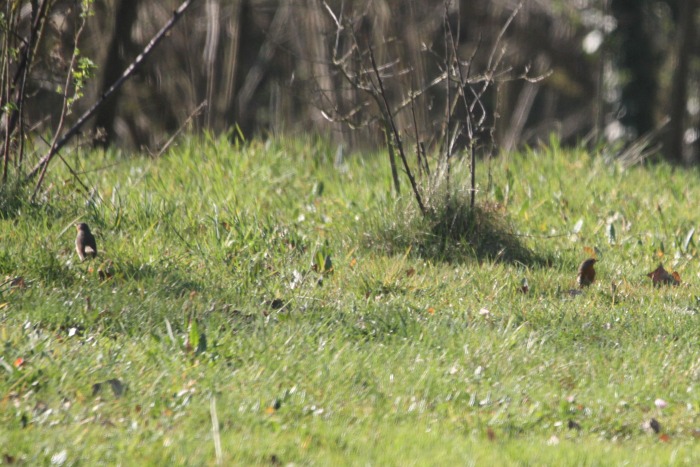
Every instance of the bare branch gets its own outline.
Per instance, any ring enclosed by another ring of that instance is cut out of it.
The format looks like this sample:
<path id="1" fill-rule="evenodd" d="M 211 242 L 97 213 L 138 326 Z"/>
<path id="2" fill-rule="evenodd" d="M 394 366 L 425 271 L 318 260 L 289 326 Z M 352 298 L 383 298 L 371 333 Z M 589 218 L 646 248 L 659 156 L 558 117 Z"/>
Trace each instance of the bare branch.
<path id="1" fill-rule="evenodd" d="M 410 182 L 417 203 L 423 215 L 427 214 L 427 210 L 423 203 L 421 195 L 419 191 L 414 177 L 408 163 L 403 147 L 402 141 L 394 120 L 386 95 L 386 91 L 383 84 L 381 76 L 377 67 L 372 48 L 370 46 L 369 51 L 370 61 L 376 77 L 380 93 L 379 97 L 384 104 L 385 116 L 391 128 L 396 146 L 403 163 L 405 170 Z"/>

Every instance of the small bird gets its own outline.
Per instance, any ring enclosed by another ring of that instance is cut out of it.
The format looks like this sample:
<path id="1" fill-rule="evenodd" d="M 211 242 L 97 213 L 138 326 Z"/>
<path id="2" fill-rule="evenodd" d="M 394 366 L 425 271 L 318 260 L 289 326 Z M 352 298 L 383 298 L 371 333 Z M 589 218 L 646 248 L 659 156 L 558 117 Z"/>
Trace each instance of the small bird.
<path id="1" fill-rule="evenodd" d="M 596 273 L 594 269 L 594 264 L 598 261 L 594 258 L 589 258 L 581 263 L 578 269 L 577 283 L 580 288 L 590 286 L 594 282 Z"/>
<path id="2" fill-rule="evenodd" d="M 77 223 L 76 228 L 78 233 L 75 241 L 76 251 L 82 262 L 86 256 L 95 257 L 97 253 L 96 241 L 87 224 L 83 223 Z"/>

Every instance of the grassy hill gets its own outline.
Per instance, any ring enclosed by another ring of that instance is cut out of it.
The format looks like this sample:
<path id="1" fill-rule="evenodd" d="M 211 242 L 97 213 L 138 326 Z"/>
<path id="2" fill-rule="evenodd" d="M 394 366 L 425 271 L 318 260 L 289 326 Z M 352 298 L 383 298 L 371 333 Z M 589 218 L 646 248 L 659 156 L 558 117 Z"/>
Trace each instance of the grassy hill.
<path id="1" fill-rule="evenodd" d="M 0 340 L 0 459 L 6 464 L 217 464 L 328 464 L 425 465 L 476 464 L 697 465 L 700 461 L 700 315 L 697 234 L 700 187 L 697 171 L 675 171 L 666 165 L 625 169 L 601 155 L 545 147 L 479 164 L 480 230 L 446 240 L 416 213 L 406 185 L 404 198 L 394 199 L 385 155 L 351 156 L 337 165 L 334 149 L 313 141 L 275 141 L 238 146 L 206 138 L 189 140 L 159 159 L 131 158 L 113 153 L 86 153 L 69 161 L 95 191 L 87 196 L 63 166 L 52 167 L 40 205 L 29 205 L 4 195 L 0 213 Z M 98 259 L 80 263 L 73 247 L 76 220 L 88 223 L 97 237 Z M 593 252 L 598 258 L 596 282 L 581 294 L 574 293 L 577 265 Z M 660 263 L 683 279 L 680 286 L 654 287 L 646 275 Z M 495 237 L 516 255 L 479 247 Z M 456 164 L 453 187 L 462 185 L 467 167 Z"/>

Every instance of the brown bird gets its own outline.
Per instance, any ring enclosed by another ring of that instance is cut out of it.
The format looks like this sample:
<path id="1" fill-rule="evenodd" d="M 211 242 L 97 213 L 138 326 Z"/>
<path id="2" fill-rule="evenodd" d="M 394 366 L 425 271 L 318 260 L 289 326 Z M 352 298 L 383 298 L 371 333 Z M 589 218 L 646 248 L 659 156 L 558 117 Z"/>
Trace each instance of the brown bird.
<path id="1" fill-rule="evenodd" d="M 76 224 L 77 232 L 78 231 L 75 243 L 77 253 L 82 262 L 85 259 L 86 255 L 94 258 L 97 254 L 96 241 L 87 224 L 83 223 Z"/>
<path id="2" fill-rule="evenodd" d="M 581 263 L 578 269 L 577 283 L 580 288 L 590 286 L 594 282 L 596 273 L 594 269 L 594 264 L 598 261 L 594 258 L 589 258 Z"/>

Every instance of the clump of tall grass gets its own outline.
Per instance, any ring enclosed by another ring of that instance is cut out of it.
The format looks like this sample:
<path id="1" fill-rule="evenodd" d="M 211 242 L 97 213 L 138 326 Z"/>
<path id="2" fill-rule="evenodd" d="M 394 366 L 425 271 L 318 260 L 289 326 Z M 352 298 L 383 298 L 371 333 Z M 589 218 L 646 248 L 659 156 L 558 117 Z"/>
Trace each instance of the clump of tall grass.
<path id="1" fill-rule="evenodd" d="M 450 188 L 443 183 L 426 190 L 426 214 L 422 214 L 412 199 L 401 198 L 391 206 L 387 206 L 378 213 L 372 223 L 372 229 L 368 236 L 370 246 L 388 253 L 404 253 L 408 250 L 423 257 L 442 261 L 459 262 L 474 260 L 501 261 L 512 263 L 521 263 L 528 265 L 542 260 L 524 244 L 521 237 L 517 236 L 502 207 L 496 203 L 481 201 L 471 208 L 469 190 L 460 188 Z"/>

